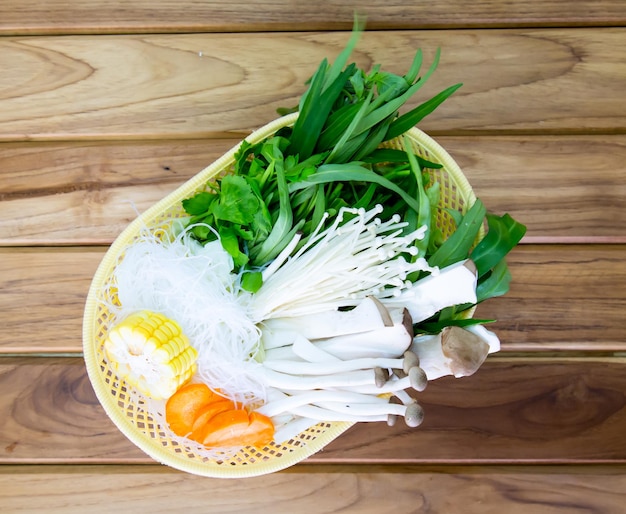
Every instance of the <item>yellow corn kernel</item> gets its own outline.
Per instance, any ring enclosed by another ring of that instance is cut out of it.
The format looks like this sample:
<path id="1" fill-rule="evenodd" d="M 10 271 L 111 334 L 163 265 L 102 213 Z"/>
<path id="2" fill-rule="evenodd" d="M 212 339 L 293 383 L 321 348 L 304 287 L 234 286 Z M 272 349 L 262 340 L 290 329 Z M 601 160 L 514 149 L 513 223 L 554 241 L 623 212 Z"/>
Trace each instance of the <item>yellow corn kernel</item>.
<path id="1" fill-rule="evenodd" d="M 141 311 L 131 315 L 112 328 L 104 343 L 105 354 L 112 368 L 120 378 L 140 392 L 154 399 L 167 399 L 196 373 L 197 352 L 183 333 L 181 327 L 173 320 L 167 318 L 161 314 L 148 311 Z"/>

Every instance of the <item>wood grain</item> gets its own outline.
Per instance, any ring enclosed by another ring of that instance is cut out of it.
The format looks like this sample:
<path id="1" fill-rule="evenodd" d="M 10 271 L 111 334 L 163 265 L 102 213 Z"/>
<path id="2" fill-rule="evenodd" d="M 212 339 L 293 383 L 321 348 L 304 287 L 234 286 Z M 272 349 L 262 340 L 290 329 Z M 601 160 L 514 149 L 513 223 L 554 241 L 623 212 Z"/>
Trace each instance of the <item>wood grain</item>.
<path id="1" fill-rule="evenodd" d="M 269 31 L 350 29 L 354 11 L 366 16 L 369 29 L 396 28 L 414 29 L 461 27 L 623 25 L 626 18 L 625 6 L 618 0 L 595 1 L 592 10 L 584 3 L 563 0 L 514 2 L 509 0 L 486 0 L 468 3 L 461 0 L 449 0 L 429 3 L 393 1 L 382 3 L 371 0 L 332 2 L 295 2 L 284 0 L 268 2 L 226 2 L 191 0 L 175 2 L 168 0 L 135 0 L 131 2 L 116 0 L 104 3 L 93 0 L 48 0 L 44 5 L 36 0 L 5 0 L 0 6 L 0 34 L 56 33 L 175 32 L 208 32 Z"/>
<path id="2" fill-rule="evenodd" d="M 503 352 L 546 351 L 584 351 L 607 352 L 626 351 L 626 344 L 623 334 L 623 313 L 626 308 L 626 245 L 604 245 L 540 246 L 530 245 L 515 249 L 508 259 L 513 279 L 509 295 L 485 302 L 478 309 L 476 317 L 499 320 L 491 327 L 501 336 Z M 0 250 L 0 338 L 0 353 L 81 352 L 81 326 L 85 300 L 91 280 L 106 248 L 51 248 L 33 249 L 5 248 Z"/>
<path id="3" fill-rule="evenodd" d="M 498 333 L 507 351 L 575 350 L 602 350 L 624 351 L 626 342 L 622 328 L 626 303 L 626 246 L 621 245 L 609 246 L 582 245 L 562 246 L 532 246 L 514 249 L 508 260 L 513 278 L 510 291 L 507 295 L 487 301 L 478 307 L 475 317 L 499 320 L 491 328 Z"/>
<path id="4" fill-rule="evenodd" d="M 171 192 L 235 145 L 237 140 L 195 140 L 162 142 L 140 141 L 108 143 L 11 143 L 0 144 L 0 244 L 20 245 L 63 244 L 110 244 L 130 221 L 153 204 Z"/>
<path id="5" fill-rule="evenodd" d="M 6 249 L 0 250 L 0 325 L 4 328 L 0 333 L 2 351 L 6 353 L 19 352 L 77 352 L 82 350 L 82 318 L 86 297 L 92 278 L 103 255 L 103 249 L 87 248 L 64 248 L 40 250 L 28 249 L 17 251 Z"/>
<path id="6" fill-rule="evenodd" d="M 212 513 L 325 513 L 393 514 L 398 513 L 463 512 L 469 514 L 568 514 L 574 511 L 610 514 L 621 514 L 626 497 L 626 475 L 623 467 L 561 468 L 496 467 L 394 468 L 386 467 L 298 466 L 292 470 L 265 476 L 231 481 L 187 475 L 159 466 L 76 466 L 71 468 L 58 466 L 0 466 L 0 501 L 9 512 L 32 513 L 42 512 L 72 514 L 146 511 L 157 514 L 185 510 L 195 511 L 206 508 L 208 490 Z M 107 502 L 93 502 L 106 494 Z"/>
<path id="7" fill-rule="evenodd" d="M 0 245 L 110 244 L 134 217 L 205 167 L 239 142 L 234 139 L 211 139 L 73 143 L 0 143 Z M 458 162 L 477 194 L 492 211 L 499 214 L 508 212 L 528 226 L 525 242 L 626 242 L 626 183 L 616 170 L 621 170 L 626 159 L 626 135 L 524 136 L 436 137 L 438 141 Z"/>
<path id="8" fill-rule="evenodd" d="M 0 141 L 67 139 L 152 138 L 194 138 L 246 132 L 275 118 L 276 108 L 294 105 L 303 91 L 303 85 L 324 57 L 334 58 L 348 41 L 345 33 L 264 33 L 256 34 L 204 34 L 37 37 L 8 37 L 0 40 L 0 103 Z M 422 92 L 407 105 L 407 109 L 453 83 L 464 82 L 463 88 L 421 124 L 427 132 L 557 132 L 561 133 L 624 132 L 626 114 L 615 106 L 621 105 L 626 87 L 626 28 L 582 29 L 544 29 L 417 31 L 373 31 L 365 34 L 353 59 L 362 67 L 384 62 L 386 70 L 405 73 L 418 46 L 425 50 L 425 63 L 430 63 L 438 46 L 443 51 L 439 69 Z"/>
<path id="9" fill-rule="evenodd" d="M 621 0 L 574 2 L 568 0 L 395 2 L 370 0 L 331 2 L 179 0 L 1 0 L 0 5 L 0 359 L 0 512 L 206 512 L 341 513 L 451 512 L 499 514 L 623 513 L 626 502 L 626 342 L 622 329 L 626 304 L 626 226 L 624 166 L 626 154 L 626 4 Z M 419 429 L 358 424 L 306 462 L 267 477 L 228 481 L 191 476 L 155 463 L 121 434 L 98 403 L 81 358 L 81 326 L 86 290 L 107 247 L 132 218 L 214 160 L 252 129 L 276 118 L 275 108 L 296 104 L 305 82 L 323 57 L 333 58 L 345 45 L 355 9 L 367 16 L 368 29 L 353 57 L 363 68 L 382 62 L 388 70 L 404 74 L 418 46 L 424 49 L 426 66 L 439 46 L 443 54 L 437 73 L 408 107 L 459 81 L 465 85 L 421 125 L 459 161 L 477 193 L 494 213 L 509 212 L 528 225 L 528 235 L 508 260 L 514 280 L 509 295 L 481 304 L 476 315 L 499 320 L 493 325 L 504 346 L 472 378 L 435 380 L 419 398 L 427 417 Z"/>
<path id="10" fill-rule="evenodd" d="M 626 439 L 622 436 L 626 419 L 626 378 L 623 359 L 589 359 L 515 360 L 511 362 L 489 359 L 475 376 L 462 379 L 443 378 L 433 382 L 417 397 L 426 412 L 424 423 L 417 429 L 409 429 L 402 422 L 391 428 L 382 423 L 355 425 L 319 453 L 306 460 L 311 463 L 464 464 L 529 463 L 558 464 L 589 463 L 626 463 Z M 151 462 L 149 458 L 118 431 L 98 403 L 80 358 L 33 358 L 0 358 L 0 463 L 128 463 Z"/>

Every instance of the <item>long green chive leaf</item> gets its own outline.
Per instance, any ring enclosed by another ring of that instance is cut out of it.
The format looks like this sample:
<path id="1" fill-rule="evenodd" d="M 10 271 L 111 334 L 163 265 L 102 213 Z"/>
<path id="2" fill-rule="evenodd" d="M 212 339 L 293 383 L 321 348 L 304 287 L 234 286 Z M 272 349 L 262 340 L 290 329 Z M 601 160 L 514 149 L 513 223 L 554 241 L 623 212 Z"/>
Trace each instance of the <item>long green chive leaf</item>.
<path id="1" fill-rule="evenodd" d="M 489 274 L 484 275 L 479 279 L 476 292 L 477 296 L 477 304 L 488 299 L 506 294 L 509 290 L 510 283 L 512 278 L 506 260 L 502 259 L 495 265 Z"/>
<path id="2" fill-rule="evenodd" d="M 328 71 L 324 85 L 324 90 L 329 87 L 341 75 L 341 71 L 346 65 L 348 60 L 359 40 L 363 29 L 363 25 L 356 16 L 355 18 L 351 36 L 346 46 L 335 60 Z"/>
<path id="3" fill-rule="evenodd" d="M 290 192 L 315 184 L 329 183 L 339 181 L 358 181 L 374 183 L 378 184 L 396 193 L 414 210 L 419 211 L 419 204 L 417 200 L 409 195 L 397 185 L 380 175 L 356 163 L 347 163 L 345 164 L 331 164 L 319 166 L 317 173 L 311 175 L 304 181 L 290 185 Z"/>
<path id="4" fill-rule="evenodd" d="M 299 102 L 299 107 L 300 117 L 304 116 L 306 117 L 311 110 L 316 98 L 320 96 L 322 92 L 326 74 L 328 69 L 328 63 L 327 59 L 323 59 L 318 68 L 312 77 L 309 86 L 302 96 Z"/>
<path id="5" fill-rule="evenodd" d="M 418 49 L 414 57 L 411 67 L 407 73 L 404 77 L 407 83 L 411 84 L 417 79 L 419 72 L 421 68 L 423 57 L 422 49 Z"/>
<path id="6" fill-rule="evenodd" d="M 414 175 L 417 187 L 417 192 L 419 207 L 417 211 L 416 228 L 427 226 L 426 236 L 421 240 L 415 240 L 415 246 L 418 251 L 417 257 L 423 257 L 426 253 L 430 236 L 431 216 L 431 210 L 429 198 L 425 191 L 423 183 L 422 171 L 412 151 L 410 140 L 405 136 L 404 141 L 404 145 L 409 161 L 412 170 Z"/>
<path id="7" fill-rule="evenodd" d="M 384 140 L 390 124 L 392 120 L 389 118 L 378 125 L 374 127 L 368 134 L 364 142 L 359 146 L 358 150 L 352 155 L 351 160 L 360 161 L 375 150 Z"/>
<path id="8" fill-rule="evenodd" d="M 276 256 L 283 249 L 279 247 L 279 242 L 284 239 L 292 227 L 293 219 L 292 209 L 290 203 L 288 187 L 283 168 L 282 163 L 279 165 L 275 166 L 275 170 L 279 197 L 279 215 L 269 235 L 253 255 L 254 263 L 258 265 L 265 264 L 269 260 L 271 255 L 278 249 Z"/>
<path id="9" fill-rule="evenodd" d="M 323 131 L 317 143 L 316 150 L 317 152 L 329 150 L 335 145 L 359 111 L 365 100 L 362 100 L 355 103 L 345 105 L 330 115 Z"/>
<path id="10" fill-rule="evenodd" d="M 326 211 L 327 206 L 326 201 L 324 184 L 318 184 L 315 189 L 316 190 L 315 201 L 313 211 L 311 217 L 311 223 L 313 227 L 316 227 L 322 222 L 324 214 Z"/>
<path id="11" fill-rule="evenodd" d="M 291 141 L 291 154 L 299 154 L 300 159 L 306 159 L 310 157 L 312 153 L 333 105 L 344 86 L 347 79 L 353 72 L 356 66 L 352 64 L 316 99 L 313 102 L 309 112 L 306 116 L 300 115 L 294 125 Z"/>
<path id="12" fill-rule="evenodd" d="M 373 97 L 373 91 L 370 91 L 368 95 L 365 99 L 360 108 L 355 114 L 350 123 L 334 146 L 326 160 L 326 163 L 332 163 L 334 159 L 343 148 L 346 143 L 352 136 L 360 122 L 368 111 L 368 107 Z"/>
<path id="13" fill-rule="evenodd" d="M 468 257 L 471 248 L 482 225 L 486 212 L 485 206 L 478 198 L 472 206 L 463 217 L 463 221 L 459 224 L 455 232 L 450 235 L 446 240 L 428 260 L 430 266 L 437 266 L 441 268 L 462 260 Z"/>
<path id="14" fill-rule="evenodd" d="M 407 162 L 407 156 L 405 151 L 392 148 L 378 148 L 371 152 L 367 155 L 358 160 L 360 160 L 366 163 L 398 163 Z M 432 162 L 422 158 L 418 155 L 415 156 L 421 168 L 438 169 L 442 168 L 441 164 Z"/>
<path id="15" fill-rule="evenodd" d="M 500 217 L 489 213 L 487 216 L 488 227 L 488 231 L 486 235 L 478 244 L 471 254 L 471 257 L 477 267 L 479 278 L 491 269 L 502 259 L 520 242 L 526 231 L 526 227 L 522 224 L 513 219 L 510 215 L 506 214 Z"/>
<path id="16" fill-rule="evenodd" d="M 402 115 L 395 120 L 390 127 L 387 133 L 386 140 L 392 139 L 404 133 L 419 123 L 425 117 L 430 114 L 442 103 L 463 85 L 460 83 L 449 87 L 439 93 L 435 96 L 408 112 Z"/>
<path id="17" fill-rule="evenodd" d="M 355 136 L 351 139 L 343 144 L 342 146 L 335 155 L 336 163 L 346 163 L 355 159 L 351 158 L 358 150 L 367 140 L 369 134 L 366 132 Z M 327 161 L 327 165 L 331 163 Z"/>
<path id="18" fill-rule="evenodd" d="M 419 81 L 406 90 L 403 94 L 387 102 L 366 116 L 359 124 L 356 133 L 359 133 L 369 129 L 376 124 L 382 121 L 386 118 L 395 114 L 398 109 L 414 94 L 421 88 L 424 83 L 423 81 Z"/>
<path id="19" fill-rule="evenodd" d="M 433 335 L 438 334 L 445 328 L 451 326 L 462 327 L 462 328 L 480 324 L 485 324 L 492 323 L 496 320 L 490 319 L 480 319 L 474 318 L 462 319 L 451 318 L 443 320 L 430 322 L 423 322 L 415 325 L 415 333 L 431 334 Z"/>

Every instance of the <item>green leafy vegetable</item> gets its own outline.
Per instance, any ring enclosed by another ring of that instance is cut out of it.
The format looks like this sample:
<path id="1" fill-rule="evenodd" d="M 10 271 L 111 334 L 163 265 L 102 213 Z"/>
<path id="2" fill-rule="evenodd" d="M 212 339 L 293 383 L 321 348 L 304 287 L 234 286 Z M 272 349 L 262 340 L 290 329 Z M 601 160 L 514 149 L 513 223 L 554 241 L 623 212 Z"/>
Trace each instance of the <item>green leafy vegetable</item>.
<path id="1" fill-rule="evenodd" d="M 465 213 L 449 211 L 458 228 L 446 240 L 436 225 L 441 185 L 430 181 L 424 170 L 441 168 L 440 164 L 414 154 L 407 140 L 403 150 L 381 147 L 381 143 L 400 136 L 418 123 L 458 90 L 461 83 L 448 87 L 404 114 L 399 111 L 426 83 L 439 65 L 439 50 L 426 73 L 420 76 L 423 59 L 421 50 L 417 51 L 409 69 L 403 76 L 391 73 L 376 65 L 367 72 L 348 62 L 362 32 L 357 20 L 348 44 L 333 63 L 323 60 L 311 78 L 296 108 L 282 112 L 299 111 L 295 124 L 258 143 L 243 141 L 236 155 L 231 173 L 209 185 L 207 189 L 182 202 L 195 238 L 204 243 L 218 238 L 235 263 L 236 271 L 243 270 L 242 285 L 248 291 L 257 291 L 262 285 L 261 269 L 283 252 L 298 233 L 301 244 L 343 207 L 371 209 L 378 204 L 383 205 L 382 219 L 398 216 L 405 222 L 407 234 L 423 226 L 427 227 L 427 237 L 414 243 L 416 252 L 409 259 L 426 258 L 431 266 L 444 267 L 471 255 L 479 270 L 478 294 L 479 302 L 507 290 L 510 277 L 503 258 L 523 235 L 525 228 L 507 215 L 500 217 L 488 215 L 480 199 Z M 456 308 L 440 314 L 437 323 L 458 323 Z M 477 236 L 486 217 L 489 228 L 487 237 L 476 246 Z"/>
<path id="2" fill-rule="evenodd" d="M 474 325 L 485 324 L 494 322 L 496 320 L 471 318 L 463 319 L 450 318 L 450 319 L 439 321 L 429 321 L 420 323 L 417 327 L 417 332 L 424 334 L 438 334 L 445 328 L 449 326 L 466 327 Z"/>
<path id="3" fill-rule="evenodd" d="M 478 269 L 479 278 L 489 271 L 513 248 L 520 242 L 526 231 L 526 227 L 513 219 L 510 215 L 497 216 L 492 214 L 487 214 L 488 232 L 471 253 L 471 257 Z"/>
<path id="4" fill-rule="evenodd" d="M 442 244 L 428 260 L 429 264 L 432 266 L 444 267 L 464 259 L 469 255 L 471 248 L 475 242 L 486 214 L 486 208 L 478 198 L 463 217 L 455 232 Z"/>

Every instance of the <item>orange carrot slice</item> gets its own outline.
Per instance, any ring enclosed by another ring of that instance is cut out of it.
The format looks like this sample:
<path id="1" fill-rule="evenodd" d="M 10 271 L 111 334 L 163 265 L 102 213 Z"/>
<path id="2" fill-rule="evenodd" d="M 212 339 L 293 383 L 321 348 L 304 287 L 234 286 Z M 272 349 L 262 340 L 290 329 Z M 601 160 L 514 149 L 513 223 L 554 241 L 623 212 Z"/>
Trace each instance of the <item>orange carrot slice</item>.
<path id="1" fill-rule="evenodd" d="M 223 398 L 212 391 L 206 384 L 200 383 L 191 383 L 180 388 L 170 397 L 166 403 L 165 413 L 167 422 L 174 433 L 180 436 L 185 436 L 192 432 L 193 424 L 203 407 L 210 403 Z"/>
<path id="2" fill-rule="evenodd" d="M 262 414 L 253 411 L 249 414 L 250 422 L 250 445 L 253 446 L 262 447 L 272 442 L 275 431 L 274 425 L 270 418 Z"/>
<path id="3" fill-rule="evenodd" d="M 213 401 L 207 404 L 199 410 L 192 426 L 192 431 L 189 438 L 198 442 L 202 442 L 206 434 L 207 430 L 208 424 L 213 417 L 223 412 L 236 409 L 236 404 L 229 399 L 223 398 L 222 399 Z"/>
<path id="4" fill-rule="evenodd" d="M 249 415 L 245 409 L 235 409 L 217 414 L 206 424 L 206 432 L 202 443 L 209 448 L 217 448 L 237 446 L 262 446 L 268 444 L 272 440 L 274 433 L 274 428 L 273 424 L 269 418 L 254 412 Z"/>

